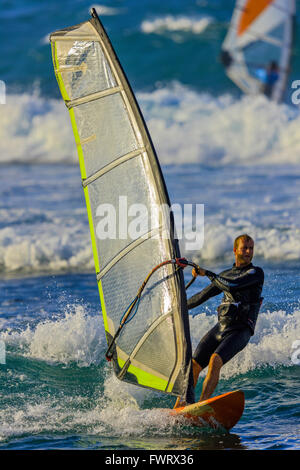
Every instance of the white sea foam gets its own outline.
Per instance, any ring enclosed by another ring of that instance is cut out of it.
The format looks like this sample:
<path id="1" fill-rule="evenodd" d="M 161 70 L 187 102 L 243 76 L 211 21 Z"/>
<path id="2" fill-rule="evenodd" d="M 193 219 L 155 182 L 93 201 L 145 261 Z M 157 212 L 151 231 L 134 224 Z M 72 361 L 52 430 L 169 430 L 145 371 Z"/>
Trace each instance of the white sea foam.
<path id="1" fill-rule="evenodd" d="M 63 394 L 56 395 L 45 393 L 43 382 L 33 388 L 33 396 L 27 396 L 26 402 L 16 392 L 16 398 L 13 406 L 7 405 L 1 411 L 0 440 L 20 434 L 56 430 L 59 425 L 60 430 L 87 429 L 94 434 L 121 436 L 135 436 L 156 435 L 173 436 L 180 432 L 180 424 L 159 409 L 145 409 L 145 402 L 152 402 L 158 398 L 155 392 L 119 381 L 113 374 L 111 366 L 101 371 L 104 388 L 95 393 L 92 407 L 86 405 L 86 395 Z M 99 317 L 91 317 L 81 307 L 77 306 L 66 310 L 64 317 L 40 322 L 33 328 L 28 327 L 22 331 L 9 330 L 0 332 L 0 338 L 20 355 L 45 362 L 62 364 L 67 368 L 75 363 L 82 368 L 99 364 L 104 355 L 105 343 L 102 321 Z M 300 310 L 296 309 L 288 316 L 285 311 L 262 312 L 259 316 L 255 333 L 247 347 L 222 368 L 221 378 L 227 380 L 265 367 L 292 366 L 292 346 L 294 341 L 300 338 Z M 199 340 L 214 324 L 216 318 L 203 312 L 196 317 L 190 319 L 193 348 Z M 18 383 L 32 380 L 27 371 L 23 374 L 12 369 L 7 372 L 7 379 Z"/>
<path id="2" fill-rule="evenodd" d="M 1 333 L 1 338 L 8 345 L 15 347 L 27 357 L 38 359 L 50 363 L 58 363 L 66 365 L 74 363 L 81 367 L 88 367 L 92 365 L 98 365 L 103 358 L 105 348 L 104 344 L 105 340 L 102 324 L 102 320 L 97 316 L 91 316 L 86 313 L 84 307 L 77 305 L 66 308 L 65 317 L 45 320 L 40 322 L 32 329 L 29 325 L 24 331 L 17 331 L 9 329 Z"/>
<path id="3" fill-rule="evenodd" d="M 241 165 L 282 164 L 298 164 L 300 160 L 300 111 L 283 104 L 279 105 L 268 101 L 265 97 L 244 97 L 238 100 L 228 95 L 217 97 L 196 92 L 178 83 L 169 86 L 150 93 L 138 93 L 137 97 L 145 117 L 161 163 L 165 164 L 202 163 L 213 166 L 237 164 Z M 74 164 L 78 161 L 69 117 L 62 100 L 47 100 L 35 94 L 8 95 L 5 110 L 0 117 L 0 163 L 21 162 L 52 163 L 61 162 Z"/>
<path id="4" fill-rule="evenodd" d="M 202 164 L 207 168 L 221 165 L 228 173 L 227 180 L 215 181 L 217 173 L 209 172 L 207 176 L 209 183 L 205 188 L 205 209 L 204 247 L 196 253 L 185 252 L 185 243 L 181 243 L 182 253 L 196 261 L 208 261 L 232 257 L 232 241 L 239 233 L 246 232 L 255 238 L 255 255 L 267 259 L 295 260 L 300 258 L 299 190 L 296 176 L 299 172 L 300 154 L 300 116 L 298 110 L 268 102 L 264 97 L 236 100 L 229 96 L 216 97 L 200 94 L 174 83 L 172 87 L 159 89 L 151 93 L 140 93 L 138 96 L 162 164 L 190 163 L 199 165 L 199 178 Z M 45 171 L 40 167 L 34 172 L 27 171 L 25 179 L 23 169 L 16 165 L 9 178 L 5 175 L 2 188 L 4 194 L 10 194 L 10 207 L 0 209 L 0 271 L 9 272 L 54 272 L 72 270 L 94 270 L 93 258 L 86 212 L 83 202 L 78 201 L 78 206 L 65 207 L 61 201 L 62 195 L 53 190 L 63 176 L 59 170 Z M 68 114 L 63 103 L 56 100 L 47 101 L 36 94 L 9 95 L 4 113 L 0 114 L 0 163 L 63 163 L 79 165 Z M 172 203 L 203 203 L 203 193 L 196 180 L 188 181 Z M 79 169 L 77 174 L 64 175 L 68 180 L 67 192 L 79 187 Z M 32 198 L 28 188 L 38 182 L 41 186 L 39 199 L 47 202 L 47 206 Z M 247 170 L 231 175 L 231 165 L 238 165 Z M 287 169 L 286 176 L 280 174 L 283 163 Z M 259 194 L 258 189 L 266 183 L 266 187 Z M 12 203 L 16 189 L 18 194 L 16 201 Z M 71 198 L 66 194 L 66 201 Z"/>
<path id="5" fill-rule="evenodd" d="M 237 100 L 228 95 L 216 97 L 206 94 L 200 94 L 175 82 L 172 87 L 159 89 L 152 93 L 139 93 L 138 97 L 144 110 L 149 129 L 152 135 L 160 160 L 163 164 L 190 163 L 203 163 L 207 165 L 225 165 L 232 164 L 247 165 L 276 164 L 283 163 L 296 164 L 300 162 L 300 133 L 299 129 L 300 113 L 298 109 L 290 107 L 284 104 L 279 105 L 269 101 L 264 96 L 252 97 L 245 96 L 241 99 Z"/>
<path id="6" fill-rule="evenodd" d="M 50 39 L 50 34 L 51 33 L 47 34 L 40 39 L 40 43 L 43 45 L 48 45 L 49 47 Z"/>
<path id="7" fill-rule="evenodd" d="M 148 20 L 144 20 L 141 25 L 141 31 L 146 34 L 150 34 L 153 33 L 158 34 L 162 34 L 166 32 L 189 32 L 193 34 L 199 34 L 203 33 L 206 28 L 213 22 L 213 18 L 208 16 L 198 17 L 178 16 L 169 15 Z"/>
<path id="8" fill-rule="evenodd" d="M 3 111 L 0 116 L 0 163 L 49 163 L 62 162 L 72 163 L 76 163 L 76 150 L 72 133 L 69 117 L 63 102 L 59 100 L 47 100 L 39 96 L 38 92 L 32 94 L 8 95 Z"/>
<path id="9" fill-rule="evenodd" d="M 54 271 L 54 272 L 78 269 L 88 270 L 92 270 L 94 265 L 90 242 L 90 238 L 87 225 L 85 225 L 86 220 L 83 216 L 81 222 L 74 212 L 73 224 L 66 220 L 65 217 L 57 218 L 52 216 L 47 223 L 36 223 L 29 227 L 24 227 L 21 222 L 19 226 L 6 227 L 0 230 L 0 270 L 8 272 L 31 272 Z"/>
<path id="10" fill-rule="evenodd" d="M 140 408 L 133 397 L 126 392 L 126 384 L 116 380 L 108 379 L 106 384 L 104 393 L 95 394 L 92 403 L 87 405 L 87 397 L 83 394 L 69 395 L 67 390 L 58 396 L 45 394 L 42 383 L 33 388 L 33 393 L 26 396 L 26 400 L 16 392 L 13 406 L 8 405 L 0 409 L 0 440 L 4 440 L 12 436 L 24 435 L 24 433 L 32 434 L 44 432 L 56 432 L 59 427 L 60 432 L 66 431 L 77 432 L 96 435 L 121 436 L 126 438 L 134 436 L 141 438 L 149 433 L 150 428 L 150 435 L 168 435 L 172 436 L 178 425 L 173 418 L 157 409 L 152 410 Z M 20 378 L 15 375 L 9 378 L 19 382 Z M 147 391 L 143 389 L 143 394 Z"/>
<path id="11" fill-rule="evenodd" d="M 75 211 L 66 218 L 64 213 L 55 215 L 49 214 L 47 222 L 38 222 L 22 226 L 22 214 L 27 211 L 19 211 L 20 215 L 13 214 L 12 219 L 20 221 L 19 225 L 15 223 L 0 230 L 0 271 L 9 273 L 56 272 L 76 271 L 80 270 L 94 272 L 94 264 L 87 218 L 83 208 L 79 213 Z M 180 244 L 182 254 L 193 261 L 208 267 L 211 262 L 218 259 L 230 262 L 233 258 L 232 247 L 232 240 L 241 233 L 249 233 L 255 240 L 255 256 L 269 260 L 296 260 L 300 258 L 300 229 L 292 224 L 283 230 L 279 227 L 267 228 L 241 221 L 235 222 L 225 217 L 224 222 L 216 223 L 213 216 L 207 215 L 205 219 L 205 234 L 203 247 L 196 251 L 186 251 L 184 239 Z M 45 212 L 40 211 L 40 217 L 45 216 Z"/>
<path id="12" fill-rule="evenodd" d="M 75 363 L 80 367 L 88 367 L 92 365 L 97 365 L 103 360 L 106 347 L 106 343 L 102 319 L 98 316 L 90 316 L 82 306 L 76 305 L 67 306 L 63 317 L 42 320 L 34 327 L 27 326 L 27 328 L 21 331 L 8 328 L 0 333 L 0 337 L 6 344 L 18 349 L 21 354 L 47 362 L 55 362 L 67 365 Z M 265 312 L 263 308 L 258 318 L 255 333 L 246 348 L 222 368 L 224 379 L 239 374 L 245 374 L 249 371 L 265 366 L 292 366 L 293 343 L 300 339 L 300 310 L 296 308 L 289 314 L 282 310 Z M 105 382 L 105 396 L 107 400 L 117 400 L 137 407 L 153 392 L 136 387 L 130 384 L 124 384 L 122 397 L 114 392 L 120 383 L 111 373 L 110 367 Z M 204 306 L 202 311 L 195 317 L 190 317 L 190 325 L 192 344 L 194 350 L 200 339 L 216 324 L 217 316 L 205 313 L 206 308 Z"/>
<path id="13" fill-rule="evenodd" d="M 117 15 L 124 12 L 124 8 L 120 8 L 110 7 L 105 5 L 99 4 L 94 4 L 90 6 L 88 10 L 90 12 L 91 9 L 94 8 L 99 16 L 112 16 Z"/>
<path id="14" fill-rule="evenodd" d="M 35 224 L 25 229 L 23 225 L 7 227 L 0 229 L 0 271 L 10 273 L 26 273 L 78 271 L 78 270 L 94 272 L 94 263 L 87 220 L 84 213 L 80 217 L 73 213 L 73 224 L 69 221 L 65 221 L 63 216 L 58 217 L 47 223 Z M 213 218 L 208 216 L 205 225 L 205 236 L 203 248 L 196 251 L 186 251 L 184 241 L 180 242 L 181 254 L 199 264 L 208 267 L 211 262 L 218 259 L 231 262 L 233 258 L 232 247 L 232 240 L 241 233 L 248 232 L 255 240 L 255 256 L 269 260 L 296 260 L 300 258 L 300 229 L 293 226 L 283 231 L 279 228 L 267 229 L 246 224 L 236 225 L 229 219 L 227 224 L 215 224 L 208 220 Z"/>
<path id="15" fill-rule="evenodd" d="M 99 401 L 99 405 L 102 403 L 98 410 L 98 418 L 103 426 L 111 428 L 114 435 L 125 436 L 137 436 L 141 437 L 146 434 L 151 430 L 151 435 L 173 435 L 178 425 L 172 417 L 158 409 L 141 409 L 145 400 L 153 398 L 155 392 L 123 382 L 120 388 L 120 381 L 110 373 L 105 380 L 105 386 L 103 395 Z"/>
<path id="16" fill-rule="evenodd" d="M 102 16 L 113 16 L 121 14 L 127 9 L 123 8 L 117 8 L 104 5 L 100 4 L 92 4 L 88 9 L 88 14 L 90 14 L 91 9 L 94 8 L 101 19 Z M 47 34 L 40 40 L 41 44 L 45 45 L 49 45 L 50 38 L 50 34 Z"/>
<path id="17" fill-rule="evenodd" d="M 300 229 L 292 225 L 281 228 L 272 227 L 265 228 L 252 224 L 247 221 L 236 223 L 229 218 L 225 219 L 224 223 L 217 224 L 212 222 L 213 216 L 207 216 L 205 220 L 205 234 L 204 245 L 199 250 L 190 252 L 185 249 L 185 245 L 182 241 L 180 245 L 182 253 L 187 257 L 192 257 L 195 262 L 209 262 L 218 259 L 231 260 L 233 257 L 232 248 L 233 240 L 242 233 L 248 233 L 255 241 L 255 256 L 268 260 L 298 260 L 300 257 Z"/>

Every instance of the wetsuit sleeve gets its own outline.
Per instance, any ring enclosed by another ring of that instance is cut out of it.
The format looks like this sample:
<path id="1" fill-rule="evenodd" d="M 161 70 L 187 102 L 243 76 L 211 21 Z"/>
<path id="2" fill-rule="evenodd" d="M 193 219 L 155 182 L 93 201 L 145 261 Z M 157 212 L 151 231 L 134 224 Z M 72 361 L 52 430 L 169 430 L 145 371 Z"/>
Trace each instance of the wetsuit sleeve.
<path id="1" fill-rule="evenodd" d="M 206 270 L 205 274 L 211 281 L 214 286 L 218 288 L 222 291 L 232 292 L 240 289 L 247 288 L 255 284 L 263 284 L 264 280 L 264 273 L 261 268 L 255 267 L 257 268 L 251 268 L 247 271 L 239 276 L 233 279 L 226 278 Z"/>
<path id="2" fill-rule="evenodd" d="M 205 302 L 212 297 L 216 296 L 222 292 L 219 288 L 212 284 L 211 284 L 205 288 L 201 291 L 190 298 L 187 303 L 188 305 L 188 309 L 192 309 Z"/>

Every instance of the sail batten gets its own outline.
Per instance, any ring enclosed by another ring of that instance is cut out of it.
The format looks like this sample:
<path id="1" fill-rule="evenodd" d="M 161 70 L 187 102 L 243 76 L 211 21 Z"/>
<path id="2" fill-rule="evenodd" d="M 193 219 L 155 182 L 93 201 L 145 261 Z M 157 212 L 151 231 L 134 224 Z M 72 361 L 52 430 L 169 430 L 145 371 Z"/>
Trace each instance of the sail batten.
<path id="1" fill-rule="evenodd" d="M 109 171 L 121 164 L 133 158 L 140 156 L 145 152 L 145 148 L 141 147 L 143 148 L 138 148 L 138 149 L 120 157 L 112 162 L 99 170 L 86 179 L 82 183 L 84 187 L 91 183 Z"/>
<path id="2" fill-rule="evenodd" d="M 178 243 L 174 236 L 173 218 L 169 219 L 165 212 L 154 211 L 154 207 L 171 206 L 158 160 L 146 125 L 128 81 L 107 35 L 97 15 L 94 11 L 90 20 L 54 33 L 50 36 L 54 68 L 60 90 L 69 111 L 77 149 L 91 235 L 97 282 L 100 296 L 104 326 L 108 345 L 118 329 L 122 315 L 130 303 L 134 299 L 141 284 L 152 269 L 166 260 L 180 257 Z M 191 361 L 191 351 L 188 326 L 188 313 L 182 272 L 170 264 L 155 272 L 148 283 L 140 299 L 138 311 L 123 328 L 114 346 L 113 355 L 114 371 L 120 379 L 145 387 L 180 396 L 186 391 Z M 137 204 L 142 205 L 151 213 L 151 226 L 146 225 L 144 218 L 134 236 L 130 231 L 130 219 L 126 231 L 122 225 L 122 215 Z M 113 208 L 112 214 L 114 223 L 110 234 L 102 218 L 106 208 Z M 126 207 L 120 208 L 120 201 L 126 200 Z"/>
<path id="3" fill-rule="evenodd" d="M 150 230 L 151 231 L 147 232 L 142 236 L 136 239 L 132 242 L 124 249 L 119 253 L 116 254 L 116 255 L 106 266 L 102 267 L 101 272 L 97 273 L 97 279 L 98 281 L 118 262 L 125 256 L 133 250 L 138 246 L 143 243 L 148 239 L 152 237 L 156 237 L 162 233 L 162 227 L 158 227 L 158 228 Z"/>
<path id="4" fill-rule="evenodd" d="M 66 102 L 66 105 L 69 109 L 84 103 L 99 99 L 99 98 L 111 95 L 118 93 L 123 90 L 119 87 L 116 87 L 105 90 L 92 94 L 84 96 L 83 97 L 72 100 Z"/>

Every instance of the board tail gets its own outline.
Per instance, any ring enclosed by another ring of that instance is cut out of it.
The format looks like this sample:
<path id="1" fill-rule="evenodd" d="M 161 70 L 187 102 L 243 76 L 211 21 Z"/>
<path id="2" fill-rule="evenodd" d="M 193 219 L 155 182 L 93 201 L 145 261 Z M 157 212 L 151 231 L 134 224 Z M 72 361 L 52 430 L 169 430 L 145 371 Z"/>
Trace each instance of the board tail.
<path id="1" fill-rule="evenodd" d="M 177 416 L 175 415 L 183 416 L 189 420 L 193 424 L 199 426 L 209 425 L 211 427 L 215 429 L 223 426 L 225 429 L 229 430 L 235 426 L 243 414 L 245 401 L 244 394 L 240 389 L 235 391 L 229 392 L 212 398 L 183 407 L 177 408 L 171 411 L 172 415 Z"/>

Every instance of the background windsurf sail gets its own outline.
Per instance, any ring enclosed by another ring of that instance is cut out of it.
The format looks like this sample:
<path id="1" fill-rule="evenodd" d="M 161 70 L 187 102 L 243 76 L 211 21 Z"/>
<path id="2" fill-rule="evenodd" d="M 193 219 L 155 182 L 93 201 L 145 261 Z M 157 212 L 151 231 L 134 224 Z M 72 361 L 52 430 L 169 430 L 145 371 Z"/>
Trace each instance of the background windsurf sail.
<path id="1" fill-rule="evenodd" d="M 170 206 L 169 200 L 159 164 L 146 126 L 132 91 L 107 35 L 96 13 L 92 9 L 92 18 L 88 21 L 53 33 L 50 38 L 55 72 L 62 95 L 69 111 L 78 152 L 82 179 L 89 220 L 94 258 L 104 323 L 108 345 L 118 329 L 122 315 L 136 295 L 140 285 L 153 267 L 166 260 L 180 256 L 177 241 L 174 237 L 172 223 L 170 229 L 170 237 L 166 236 L 169 226 L 169 221 L 166 213 L 154 209 L 164 204 Z M 122 330 L 114 346 L 113 357 L 114 371 L 120 379 L 136 384 L 176 395 L 182 395 L 186 390 L 191 359 L 191 350 L 186 299 L 182 271 L 169 264 L 152 276 L 140 300 L 138 312 Z M 143 204 L 151 213 L 151 228 L 146 223 L 136 238 L 129 236 L 120 220 L 135 203 Z M 99 235 L 104 211 L 112 208 L 116 210 L 116 228 L 114 240 Z"/>
<path id="2" fill-rule="evenodd" d="M 264 93 L 275 101 L 281 101 L 284 93 L 289 72 L 290 59 L 293 39 L 293 27 L 295 11 L 295 0 L 238 0 L 234 11 L 229 30 L 222 46 L 221 58 L 230 79 L 243 91 L 248 94 L 257 94 Z M 270 68 L 277 69 L 275 79 L 274 73 L 270 72 Z"/>

